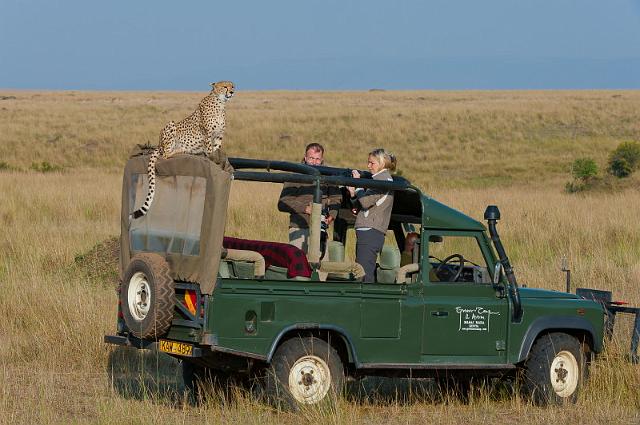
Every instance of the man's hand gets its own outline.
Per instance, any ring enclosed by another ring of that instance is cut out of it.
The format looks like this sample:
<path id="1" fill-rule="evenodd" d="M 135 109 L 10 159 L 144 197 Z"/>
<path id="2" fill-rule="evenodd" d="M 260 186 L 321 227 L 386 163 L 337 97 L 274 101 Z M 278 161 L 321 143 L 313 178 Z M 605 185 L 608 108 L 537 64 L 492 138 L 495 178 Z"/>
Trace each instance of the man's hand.
<path id="1" fill-rule="evenodd" d="M 312 207 L 311 205 L 307 205 L 305 208 L 304 213 L 308 215 L 311 215 L 312 211 Z"/>

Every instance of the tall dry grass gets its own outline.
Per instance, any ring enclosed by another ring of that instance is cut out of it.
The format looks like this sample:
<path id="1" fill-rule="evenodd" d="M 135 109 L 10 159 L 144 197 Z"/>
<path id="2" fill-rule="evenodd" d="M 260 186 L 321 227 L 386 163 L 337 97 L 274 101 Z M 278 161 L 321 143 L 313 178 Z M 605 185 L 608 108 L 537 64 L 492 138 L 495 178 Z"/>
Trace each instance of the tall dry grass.
<path id="1" fill-rule="evenodd" d="M 245 392 L 230 400 L 214 399 L 201 406 L 191 406 L 182 395 L 178 364 L 167 356 L 109 347 L 102 342 L 102 337 L 115 331 L 116 298 L 113 283 L 88 276 L 74 259 L 119 231 L 120 168 L 132 143 L 143 141 L 166 121 L 187 112 L 201 94 L 110 94 L 17 92 L 16 107 L 0 101 L 0 159 L 25 171 L 0 171 L 0 306 L 2 317 L 0 335 L 0 423 L 312 423 L 348 424 L 353 423 L 605 423 L 640 422 L 640 368 L 624 361 L 629 321 L 623 321 L 612 347 L 593 364 L 591 380 L 575 407 L 537 408 L 512 395 L 509 388 L 477 390 L 469 404 L 433 393 L 428 382 L 406 383 L 366 381 L 352 385 L 349 395 L 327 409 L 307 409 L 297 415 L 275 411 Z M 559 270 L 561 256 L 569 257 L 575 285 L 614 290 L 615 297 L 639 306 L 640 240 L 636 217 L 640 195 L 634 186 L 618 192 L 573 196 L 562 193 L 562 158 L 575 154 L 567 151 L 584 141 L 585 152 L 598 158 L 600 148 L 637 133 L 637 122 L 628 121 L 639 109 L 628 110 L 640 97 L 634 93 L 584 92 L 569 93 L 384 93 L 242 93 L 230 103 L 229 152 L 235 155 L 297 159 L 299 146 L 322 131 L 336 131 L 328 142 L 334 163 L 352 167 L 376 134 L 404 134 L 408 122 L 393 114 L 414 114 L 421 128 L 434 128 L 433 145 L 424 154 L 443 157 L 425 167 L 406 158 L 406 173 L 427 184 L 432 196 L 479 219 L 488 203 L 500 205 L 503 219 L 498 226 L 520 282 L 532 286 L 563 290 L 564 277 Z M 275 211 L 279 187 L 235 182 L 227 224 L 228 234 L 286 241 L 286 216 Z M 526 138 L 508 143 L 495 128 L 514 125 L 500 117 L 507 110 L 529 127 L 540 109 L 540 131 L 576 113 L 574 107 L 585 113 L 588 138 L 558 139 L 558 154 L 530 170 L 524 166 L 538 156 L 539 143 L 552 143 Z M 465 185 L 466 180 L 484 182 L 481 168 L 504 161 L 504 156 L 482 154 L 454 179 L 448 179 L 445 164 L 459 164 L 459 156 L 448 158 L 444 152 L 464 152 L 463 134 L 485 134 L 486 141 L 471 140 L 469 144 L 512 153 L 513 163 L 522 163 L 524 170 L 514 170 L 512 179 L 487 181 L 487 185 Z M 66 166 L 63 172 L 42 174 L 27 169 L 36 159 Z M 440 129 L 433 121 L 433 115 L 468 117 Z M 45 139 L 54 127 L 62 136 L 56 142 Z M 436 143 L 440 136 L 452 134 L 449 145 Z M 22 113 L 7 119 L 8 108 L 18 108 Z M 89 137 L 99 140 L 95 148 L 85 146 Z M 331 126 L 341 114 L 347 116 L 338 127 Z M 359 139 L 347 148 L 338 141 Z M 416 152 L 432 142 L 414 143 Z M 90 112 L 84 120 L 75 120 L 83 110 Z M 388 146 L 402 153 L 402 144 Z M 66 125 L 50 126 L 58 118 Z M 369 127 L 378 119 L 377 132 Z M 367 387 L 366 393 L 357 390 L 359 385 Z"/>
<path id="2" fill-rule="evenodd" d="M 621 141 L 640 139 L 640 91 L 442 92 L 244 92 L 240 89 L 228 105 L 228 122 L 224 145 L 229 155 L 299 161 L 304 146 L 312 140 L 326 144 L 328 161 L 335 165 L 364 167 L 367 152 L 376 147 L 388 147 L 398 155 L 401 172 L 429 190 L 440 187 L 483 187 L 510 184 L 545 185 L 558 178 L 565 179 L 570 162 L 577 156 L 591 155 L 603 165 L 608 152 Z M 34 92 L 2 92 L 13 99 L 0 101 L 0 158 L 13 166 L 27 168 L 35 161 L 46 161 L 68 167 L 99 167 L 119 171 L 134 144 L 157 143 L 159 132 L 167 121 L 181 119 L 191 112 L 205 93 L 134 93 Z"/>

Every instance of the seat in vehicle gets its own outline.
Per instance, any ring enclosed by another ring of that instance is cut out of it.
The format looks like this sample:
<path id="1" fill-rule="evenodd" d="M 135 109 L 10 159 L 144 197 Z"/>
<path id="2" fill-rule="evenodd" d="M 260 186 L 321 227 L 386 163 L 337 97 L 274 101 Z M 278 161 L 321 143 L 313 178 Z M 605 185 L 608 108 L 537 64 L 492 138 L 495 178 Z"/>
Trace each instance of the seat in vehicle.
<path id="1" fill-rule="evenodd" d="M 401 254 L 397 247 L 395 247 L 388 245 L 383 246 L 383 247 L 379 257 L 379 264 L 376 275 L 377 279 L 377 282 L 384 283 L 394 283 L 396 280 L 397 271 L 400 266 Z"/>

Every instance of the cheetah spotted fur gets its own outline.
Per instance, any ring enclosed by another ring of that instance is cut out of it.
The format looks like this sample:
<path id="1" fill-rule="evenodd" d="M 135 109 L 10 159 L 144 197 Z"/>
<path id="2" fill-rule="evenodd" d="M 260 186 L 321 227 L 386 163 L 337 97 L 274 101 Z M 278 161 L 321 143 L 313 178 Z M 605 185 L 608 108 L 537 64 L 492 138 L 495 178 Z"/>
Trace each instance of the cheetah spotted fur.
<path id="1" fill-rule="evenodd" d="M 147 196 L 142 206 L 131 214 L 134 219 L 144 216 L 148 211 L 154 198 L 155 191 L 156 163 L 159 158 L 168 159 L 178 154 L 196 154 L 205 153 L 209 156 L 220 148 L 225 129 L 225 103 L 234 95 L 234 84 L 229 81 L 221 81 L 216 83 L 211 83 L 212 90 L 199 104 L 196 110 L 188 117 L 177 123 L 171 121 L 165 126 L 160 135 L 159 145 L 151 154 L 147 170 L 149 185 Z"/>

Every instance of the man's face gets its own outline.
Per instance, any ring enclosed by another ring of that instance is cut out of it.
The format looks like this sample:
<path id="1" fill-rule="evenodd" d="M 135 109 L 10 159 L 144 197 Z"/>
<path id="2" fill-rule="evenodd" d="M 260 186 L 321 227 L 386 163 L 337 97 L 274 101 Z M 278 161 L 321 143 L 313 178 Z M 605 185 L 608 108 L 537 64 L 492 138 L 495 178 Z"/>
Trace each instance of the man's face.
<path id="1" fill-rule="evenodd" d="M 304 159 L 305 164 L 310 165 L 321 165 L 323 162 L 323 154 L 321 151 L 317 150 L 310 149 L 306 151 L 306 153 Z"/>

